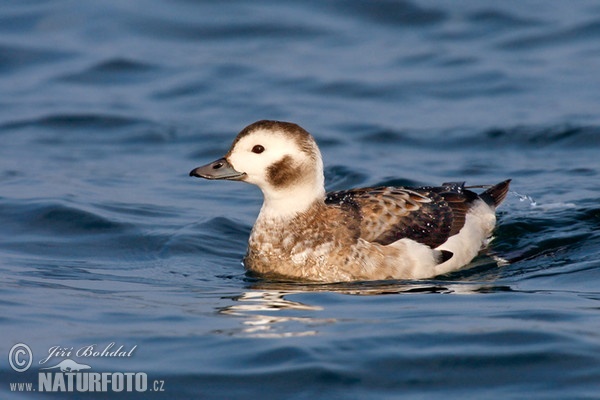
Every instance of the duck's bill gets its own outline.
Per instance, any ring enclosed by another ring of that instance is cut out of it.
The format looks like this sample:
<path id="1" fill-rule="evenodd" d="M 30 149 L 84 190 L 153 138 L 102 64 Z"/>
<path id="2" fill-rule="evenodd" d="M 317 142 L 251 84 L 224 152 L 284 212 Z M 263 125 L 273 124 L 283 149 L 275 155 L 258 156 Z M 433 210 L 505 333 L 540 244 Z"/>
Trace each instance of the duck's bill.
<path id="1" fill-rule="evenodd" d="M 211 163 L 195 168 L 188 175 L 213 180 L 240 180 L 247 174 L 235 170 L 225 158 L 221 158 Z"/>

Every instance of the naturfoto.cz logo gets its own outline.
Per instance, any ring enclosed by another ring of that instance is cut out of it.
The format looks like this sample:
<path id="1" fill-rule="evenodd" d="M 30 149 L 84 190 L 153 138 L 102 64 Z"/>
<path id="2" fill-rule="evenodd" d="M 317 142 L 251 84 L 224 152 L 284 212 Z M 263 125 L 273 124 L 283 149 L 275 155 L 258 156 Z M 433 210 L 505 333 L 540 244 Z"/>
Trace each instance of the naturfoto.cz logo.
<path id="1" fill-rule="evenodd" d="M 94 344 L 85 346 L 79 348 L 55 346 L 50 347 L 46 356 L 38 362 L 40 366 L 38 373 L 37 386 L 32 382 L 10 382 L 10 390 L 14 392 L 129 392 L 164 391 L 164 380 L 154 380 L 149 388 L 148 379 L 146 372 L 95 372 L 87 360 L 97 358 L 131 358 L 138 346 L 127 348 L 123 345 L 117 347 L 114 341 L 103 347 Z M 30 369 L 34 358 L 32 350 L 27 344 L 18 343 L 11 348 L 8 355 L 9 364 L 14 371 L 22 373 Z M 86 358 L 86 363 L 73 360 L 72 358 Z M 58 358 L 63 358 L 59 363 Z"/>

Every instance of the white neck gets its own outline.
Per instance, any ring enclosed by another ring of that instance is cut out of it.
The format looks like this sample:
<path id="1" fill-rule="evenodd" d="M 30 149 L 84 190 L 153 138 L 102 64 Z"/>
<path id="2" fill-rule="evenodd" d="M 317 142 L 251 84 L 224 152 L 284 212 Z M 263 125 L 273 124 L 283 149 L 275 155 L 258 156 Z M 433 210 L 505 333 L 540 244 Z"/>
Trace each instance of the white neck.
<path id="1" fill-rule="evenodd" d="M 322 182 L 309 187 L 304 186 L 277 191 L 272 190 L 268 192 L 263 190 L 264 200 L 258 219 L 275 219 L 284 220 L 293 218 L 298 214 L 306 211 L 317 201 L 324 201 L 325 197 L 325 191 Z"/>

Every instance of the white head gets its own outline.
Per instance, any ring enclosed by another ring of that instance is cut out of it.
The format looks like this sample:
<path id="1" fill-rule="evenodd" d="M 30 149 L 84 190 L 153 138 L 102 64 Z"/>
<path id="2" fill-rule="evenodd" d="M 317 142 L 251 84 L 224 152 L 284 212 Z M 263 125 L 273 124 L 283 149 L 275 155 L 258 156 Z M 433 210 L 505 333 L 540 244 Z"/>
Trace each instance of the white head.
<path id="1" fill-rule="evenodd" d="M 323 200 L 325 196 L 323 166 L 320 152 L 312 136 L 298 125 L 286 122 L 262 120 L 249 125 L 239 133 L 225 157 L 207 165 L 195 169 L 189 174 L 209 179 L 220 179 L 239 180 L 257 185 L 262 190 L 265 200 L 260 215 L 268 218 L 287 218 L 304 211 L 316 201 Z"/>

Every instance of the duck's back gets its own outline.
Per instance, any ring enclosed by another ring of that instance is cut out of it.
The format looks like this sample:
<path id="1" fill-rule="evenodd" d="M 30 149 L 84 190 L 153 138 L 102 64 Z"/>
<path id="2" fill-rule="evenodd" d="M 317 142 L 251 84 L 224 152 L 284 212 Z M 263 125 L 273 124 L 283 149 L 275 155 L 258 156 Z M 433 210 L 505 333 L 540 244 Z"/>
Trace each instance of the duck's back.
<path id="1" fill-rule="evenodd" d="M 480 195 L 465 188 L 464 183 L 446 183 L 439 187 L 406 188 L 402 187 L 381 187 L 354 189 L 328 193 L 325 202 L 330 206 L 353 207 L 360 216 L 360 226 L 361 238 L 371 242 L 387 245 L 402 239 L 410 239 L 434 249 L 444 243 L 451 237 L 459 233 L 465 224 L 467 214 L 476 201 L 481 200 L 490 206 L 491 211 L 505 199 L 510 181 L 504 181 L 488 189 Z"/>

